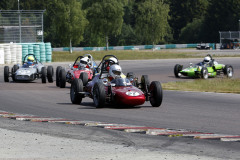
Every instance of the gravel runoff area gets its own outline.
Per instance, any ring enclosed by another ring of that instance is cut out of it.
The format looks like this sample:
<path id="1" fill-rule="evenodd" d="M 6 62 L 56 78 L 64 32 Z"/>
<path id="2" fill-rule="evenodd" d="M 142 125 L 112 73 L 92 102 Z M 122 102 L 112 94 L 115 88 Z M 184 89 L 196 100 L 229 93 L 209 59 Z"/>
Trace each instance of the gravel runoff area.
<path id="1" fill-rule="evenodd" d="M 181 154 L 177 154 L 168 152 L 158 151 L 152 151 L 145 149 L 137 149 L 133 147 L 128 147 L 121 145 L 104 143 L 100 142 L 96 142 L 85 140 L 79 140 L 68 138 L 55 137 L 36 133 L 31 133 L 21 132 L 3 129 L 0 128 L 0 135 L 1 139 L 0 148 L 0 159 L 23 159 L 27 160 L 34 159 L 73 159 L 102 160 L 124 160 L 128 159 L 147 160 L 174 160 L 172 159 L 184 160 L 188 159 L 195 160 L 219 160 L 219 158 L 208 157 L 196 155 Z"/>

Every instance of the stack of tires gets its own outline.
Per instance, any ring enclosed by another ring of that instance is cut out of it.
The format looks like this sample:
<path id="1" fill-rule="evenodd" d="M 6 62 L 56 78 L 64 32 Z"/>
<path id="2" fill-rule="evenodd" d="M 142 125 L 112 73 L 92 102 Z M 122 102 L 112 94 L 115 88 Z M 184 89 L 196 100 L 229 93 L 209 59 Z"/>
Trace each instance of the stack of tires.
<path id="1" fill-rule="evenodd" d="M 16 45 L 14 44 L 10 44 L 11 58 L 11 63 L 16 64 L 17 63 L 16 58 L 16 53 L 17 55 L 16 50 Z"/>
<path id="2" fill-rule="evenodd" d="M 33 45 L 33 51 L 35 56 L 39 61 L 40 59 L 40 49 L 39 45 Z"/>
<path id="3" fill-rule="evenodd" d="M 22 62 L 22 45 L 16 45 L 16 60 L 17 64 L 21 64 Z"/>
<path id="4" fill-rule="evenodd" d="M 42 62 L 46 62 L 46 57 L 45 48 L 45 44 L 44 43 L 40 43 L 39 45 L 40 49 L 40 61 Z"/>
<path id="5" fill-rule="evenodd" d="M 11 62 L 11 54 L 10 45 L 5 45 L 4 48 L 4 54 L 5 60 L 5 64 L 10 64 Z"/>
<path id="6" fill-rule="evenodd" d="M 45 43 L 46 57 L 46 62 L 52 62 L 52 52 L 51 43 Z"/>
<path id="7" fill-rule="evenodd" d="M 23 61 L 25 57 L 28 53 L 28 45 L 26 44 L 22 44 L 22 61 Z"/>
<path id="8" fill-rule="evenodd" d="M 34 54 L 33 46 L 34 45 L 30 44 L 28 46 L 28 54 Z"/>
<path id="9" fill-rule="evenodd" d="M 0 46 L 0 64 L 4 64 L 4 48 L 2 48 L 1 44 Z"/>

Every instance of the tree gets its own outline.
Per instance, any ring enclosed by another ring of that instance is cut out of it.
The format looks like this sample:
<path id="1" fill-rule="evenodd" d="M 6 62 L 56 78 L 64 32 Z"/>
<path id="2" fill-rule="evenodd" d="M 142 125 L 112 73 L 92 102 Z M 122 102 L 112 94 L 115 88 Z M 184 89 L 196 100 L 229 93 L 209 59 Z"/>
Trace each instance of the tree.
<path id="1" fill-rule="evenodd" d="M 123 7 L 122 3 L 117 1 L 118 0 L 102 0 L 100 1 L 96 0 L 96 2 L 91 5 L 87 10 L 87 18 L 89 22 L 88 29 L 96 35 L 105 35 L 106 41 L 106 46 L 108 50 L 108 37 L 111 35 L 118 35 L 122 32 L 121 31 L 123 20 L 123 16 L 124 12 L 123 11 Z"/>
<path id="2" fill-rule="evenodd" d="M 135 14 L 136 18 L 135 30 L 137 35 L 142 39 L 145 44 L 150 44 L 152 43 L 153 45 L 159 43 L 168 33 L 168 27 L 169 29 L 168 20 L 169 16 L 168 14 L 169 10 L 169 6 L 166 4 L 161 0 L 153 0 L 149 1 L 142 1 L 137 3 L 137 6 Z"/>
<path id="3" fill-rule="evenodd" d="M 57 46 L 68 46 L 70 41 L 74 45 L 78 45 L 83 39 L 83 35 L 85 27 L 87 24 L 84 14 L 81 8 L 81 3 L 76 0 L 48 0 L 48 2 L 46 14 L 46 38 L 50 41 L 55 41 L 54 45 Z"/>
<path id="4" fill-rule="evenodd" d="M 170 10 L 169 15 L 172 17 L 169 19 L 169 23 L 172 28 L 173 32 L 173 38 L 177 41 L 181 32 L 181 29 L 187 25 L 188 23 L 192 23 L 194 19 L 199 19 L 203 18 L 206 14 L 208 5 L 208 0 L 169 0 L 170 4 Z"/>
<path id="5" fill-rule="evenodd" d="M 209 0 L 210 4 L 208 9 L 208 13 L 206 16 L 204 24 L 205 41 L 212 42 L 219 42 L 219 31 L 237 31 L 239 26 L 240 12 L 240 1 L 232 0 Z"/>
<path id="6" fill-rule="evenodd" d="M 179 38 L 179 42 L 182 43 L 197 43 L 202 42 L 204 38 L 202 37 L 203 33 L 203 24 L 204 20 L 202 19 L 194 19 L 192 23 L 188 23 L 184 28 L 182 28 Z"/>

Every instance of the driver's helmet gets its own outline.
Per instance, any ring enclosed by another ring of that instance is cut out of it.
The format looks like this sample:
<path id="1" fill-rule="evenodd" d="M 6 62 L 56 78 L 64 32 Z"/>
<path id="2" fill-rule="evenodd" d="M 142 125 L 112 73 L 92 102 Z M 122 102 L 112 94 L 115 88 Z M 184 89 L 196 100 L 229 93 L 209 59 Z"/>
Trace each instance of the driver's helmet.
<path id="1" fill-rule="evenodd" d="M 27 64 L 29 65 L 33 65 L 34 59 L 34 57 L 33 56 L 29 56 L 27 60 Z"/>
<path id="2" fill-rule="evenodd" d="M 119 65 L 115 64 L 111 66 L 110 65 L 109 75 L 114 79 L 118 77 L 121 77 L 122 71 L 122 69 Z"/>
<path id="3" fill-rule="evenodd" d="M 206 56 L 203 61 L 205 64 L 209 64 L 211 60 L 212 59 L 208 56 Z"/>
<path id="4" fill-rule="evenodd" d="M 114 57 L 113 57 L 109 58 L 110 63 L 109 61 L 110 65 L 117 64 L 118 64 L 118 60 Z"/>
<path id="5" fill-rule="evenodd" d="M 89 58 L 88 57 L 84 57 L 80 59 L 80 67 L 82 67 L 86 68 L 86 67 L 89 62 Z"/>

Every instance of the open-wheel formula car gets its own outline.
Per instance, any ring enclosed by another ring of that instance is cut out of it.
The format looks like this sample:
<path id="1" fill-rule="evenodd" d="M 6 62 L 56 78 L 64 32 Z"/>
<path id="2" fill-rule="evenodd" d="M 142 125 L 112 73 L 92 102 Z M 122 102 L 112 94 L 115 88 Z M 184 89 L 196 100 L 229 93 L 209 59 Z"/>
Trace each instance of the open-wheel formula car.
<path id="1" fill-rule="evenodd" d="M 5 82 L 9 82 L 9 77 L 11 77 L 13 81 L 24 81 L 28 82 L 36 80 L 41 78 L 42 82 L 42 83 L 46 83 L 46 79 L 48 79 L 48 82 L 51 83 L 53 82 L 53 75 L 54 73 L 53 68 L 52 66 L 48 66 L 47 68 L 36 58 L 34 54 L 29 54 L 25 56 L 23 60 L 22 65 L 18 64 L 13 66 L 10 73 L 9 68 L 9 66 L 5 66 L 4 69 L 4 80 Z"/>
<path id="2" fill-rule="evenodd" d="M 97 69 L 99 69 L 99 73 L 95 75 L 93 79 L 84 87 L 83 83 L 81 79 L 74 79 L 73 83 L 71 84 L 70 95 L 71 102 L 74 104 L 81 104 L 83 97 L 89 97 L 93 99 L 94 104 L 96 108 L 100 108 L 105 106 L 105 104 L 111 104 L 119 106 L 132 106 L 130 107 L 141 105 L 145 103 L 145 101 L 149 101 L 153 107 L 159 107 L 162 103 L 162 97 L 163 97 L 161 84 L 157 81 L 154 81 L 149 84 L 148 75 L 143 75 L 139 84 L 133 73 L 128 73 L 126 77 L 122 72 L 119 77 L 109 81 L 108 75 L 111 70 L 111 65 L 109 72 L 107 69 L 111 63 L 110 57 L 118 58 L 113 55 L 104 56 Z"/>
<path id="3" fill-rule="evenodd" d="M 83 83 L 83 85 L 86 85 L 90 79 L 91 81 L 93 76 L 96 71 L 97 65 L 93 58 L 90 54 L 85 54 L 84 56 L 80 56 L 76 58 L 75 62 L 73 64 L 69 64 L 69 68 L 67 69 L 63 68 L 60 66 L 57 67 L 56 72 L 56 86 L 61 88 L 65 88 L 67 82 L 71 84 L 72 83 L 74 79 L 81 79 Z"/>
<path id="4" fill-rule="evenodd" d="M 212 56 L 208 54 L 204 59 L 203 62 L 198 63 L 194 65 L 191 63 L 190 62 L 190 66 L 184 69 L 183 70 L 183 65 L 177 64 L 175 65 L 174 70 L 174 74 L 176 78 L 180 78 L 181 76 L 185 76 L 193 78 L 200 78 L 207 79 L 210 77 L 215 77 L 220 75 L 224 75 L 229 78 L 233 77 L 233 68 L 232 66 L 228 64 L 224 65 L 225 64 L 218 64 L 213 58 L 212 60 Z"/>

